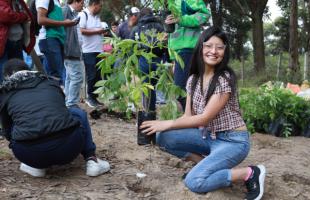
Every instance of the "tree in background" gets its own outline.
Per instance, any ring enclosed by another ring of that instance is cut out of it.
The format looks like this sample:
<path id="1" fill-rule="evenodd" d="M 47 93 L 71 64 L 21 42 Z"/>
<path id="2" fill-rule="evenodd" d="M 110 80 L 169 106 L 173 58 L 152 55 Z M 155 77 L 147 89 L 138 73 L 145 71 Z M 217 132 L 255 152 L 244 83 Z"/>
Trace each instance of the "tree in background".
<path id="1" fill-rule="evenodd" d="M 207 5 L 209 2 L 212 16 L 213 25 L 215 25 L 219 27 L 222 27 L 223 23 L 223 0 L 204 0 L 205 4 Z"/>
<path id="2" fill-rule="evenodd" d="M 308 68 L 307 72 L 309 71 L 310 65 L 310 0 L 304 0 L 302 5 L 302 9 L 303 8 L 301 13 L 303 21 L 303 28 L 305 33 L 306 33 L 304 41 L 306 41 L 306 42 L 302 44 L 305 44 L 304 49 L 305 49 L 306 57 L 306 61 L 305 63 L 307 70 Z M 307 76 L 306 72 L 304 75 L 304 78 L 308 77 Z"/>
<path id="3" fill-rule="evenodd" d="M 289 42 L 289 55 L 290 53 L 289 60 L 289 71 L 288 71 L 290 75 L 289 80 L 292 81 L 296 78 L 296 75 L 298 71 L 299 73 L 298 54 L 298 33 L 297 28 L 298 24 L 298 16 L 297 18 L 298 12 L 298 1 L 296 0 L 291 0 L 290 11 L 290 18 L 289 31 L 290 35 Z"/>
<path id="4" fill-rule="evenodd" d="M 231 51 L 232 57 L 237 59 L 240 61 L 245 55 L 249 55 L 245 51 L 244 45 L 248 39 L 248 31 L 252 28 L 248 17 L 246 17 L 239 11 L 239 7 L 232 3 L 228 0 L 205 0 L 205 4 L 209 3 L 211 10 L 213 25 L 218 26 L 225 30 L 228 34 L 230 39 L 231 47 Z"/>
<path id="5" fill-rule="evenodd" d="M 264 13 L 266 13 L 266 7 L 268 0 L 237 0 L 233 1 L 229 1 L 229 3 L 234 4 L 240 9 L 235 10 L 235 12 L 240 11 L 241 11 L 243 15 L 248 17 L 251 19 L 252 27 L 252 41 L 254 52 L 254 68 L 256 72 L 264 71 L 265 69 L 265 53 L 264 55 L 265 50 L 264 41 L 263 22 L 262 18 L 263 18 Z"/>
<path id="6" fill-rule="evenodd" d="M 118 20 L 125 19 L 126 14 L 128 14 L 129 8 L 133 6 L 141 8 L 141 2 L 137 0 L 107 0 L 103 1 L 103 8 L 101 12 L 101 19 L 109 24 L 113 21 Z"/>

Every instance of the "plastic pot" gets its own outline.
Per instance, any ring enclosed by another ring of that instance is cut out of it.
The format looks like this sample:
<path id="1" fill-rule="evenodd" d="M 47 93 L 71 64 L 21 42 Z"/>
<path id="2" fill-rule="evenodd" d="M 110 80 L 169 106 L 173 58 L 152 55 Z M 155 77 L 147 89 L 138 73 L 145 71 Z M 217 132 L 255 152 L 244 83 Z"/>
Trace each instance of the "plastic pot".
<path id="1" fill-rule="evenodd" d="M 164 31 L 168 33 L 173 33 L 175 30 L 175 24 L 165 24 L 164 22 Z"/>
<path id="2" fill-rule="evenodd" d="M 152 120 L 156 120 L 156 112 L 152 112 L 138 111 L 137 122 L 138 120 L 137 137 L 137 141 L 138 145 L 145 145 L 152 144 L 156 144 L 156 134 L 153 134 L 149 136 L 143 133 L 142 134 L 142 129 L 139 128 L 141 124 L 145 121 Z"/>

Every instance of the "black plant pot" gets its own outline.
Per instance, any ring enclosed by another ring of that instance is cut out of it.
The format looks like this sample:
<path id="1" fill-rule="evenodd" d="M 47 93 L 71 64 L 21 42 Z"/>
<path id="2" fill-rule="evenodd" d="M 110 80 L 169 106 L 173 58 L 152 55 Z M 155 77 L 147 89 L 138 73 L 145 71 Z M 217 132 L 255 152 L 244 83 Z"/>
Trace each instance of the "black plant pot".
<path id="1" fill-rule="evenodd" d="M 156 144 L 156 134 L 153 134 L 149 136 L 143 133 L 142 134 L 142 129 L 140 129 L 140 125 L 145 121 L 152 120 L 156 120 L 156 112 L 151 112 L 139 111 L 138 114 L 137 121 L 138 119 L 137 141 L 138 145 Z"/>
<path id="2" fill-rule="evenodd" d="M 310 122 L 308 119 L 308 124 L 305 128 L 303 132 L 303 136 L 309 138 L 310 138 Z"/>
<path id="3" fill-rule="evenodd" d="M 173 33 L 175 30 L 175 24 L 165 24 L 164 22 L 164 28 L 165 32 L 169 33 Z"/>

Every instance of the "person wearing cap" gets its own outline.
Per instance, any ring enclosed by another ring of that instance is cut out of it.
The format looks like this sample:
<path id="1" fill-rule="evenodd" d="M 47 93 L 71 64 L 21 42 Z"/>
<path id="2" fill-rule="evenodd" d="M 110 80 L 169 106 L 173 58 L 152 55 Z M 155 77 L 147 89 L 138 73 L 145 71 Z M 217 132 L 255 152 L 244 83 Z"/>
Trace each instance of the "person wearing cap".
<path id="1" fill-rule="evenodd" d="M 129 16 L 128 20 L 119 25 L 118 33 L 117 35 L 122 39 L 129 39 L 130 37 L 131 32 L 133 27 L 138 23 L 139 13 L 140 15 L 140 10 L 136 7 L 132 7 L 129 12 Z"/>

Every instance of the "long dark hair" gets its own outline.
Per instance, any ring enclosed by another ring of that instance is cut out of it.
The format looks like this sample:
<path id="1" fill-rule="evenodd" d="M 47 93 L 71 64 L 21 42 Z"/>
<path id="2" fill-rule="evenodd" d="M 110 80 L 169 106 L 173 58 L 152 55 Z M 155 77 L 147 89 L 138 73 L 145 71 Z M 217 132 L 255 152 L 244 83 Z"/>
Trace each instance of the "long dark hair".
<path id="1" fill-rule="evenodd" d="M 199 39 L 193 52 L 189 76 L 193 75 L 191 87 L 191 97 L 192 99 L 198 81 L 200 81 L 201 89 L 202 94 L 203 92 L 203 76 L 205 72 L 205 64 L 203 58 L 203 43 L 209 40 L 213 35 L 221 39 L 226 47 L 225 50 L 223 60 L 214 67 L 214 76 L 213 76 L 208 89 L 206 97 L 206 104 L 214 92 L 216 87 L 219 83 L 219 77 L 221 76 L 227 80 L 232 90 L 232 95 L 236 94 L 236 76 L 234 72 L 228 65 L 230 54 L 230 49 L 228 39 L 225 33 L 219 28 L 213 26 L 203 31 Z M 228 77 L 226 73 L 230 74 Z M 193 104 L 193 98 L 191 102 Z"/>

